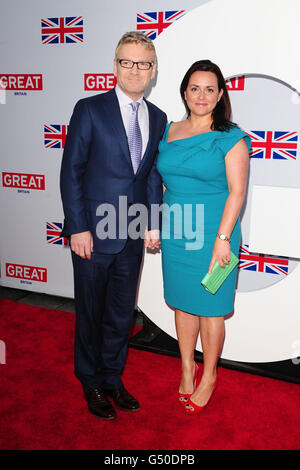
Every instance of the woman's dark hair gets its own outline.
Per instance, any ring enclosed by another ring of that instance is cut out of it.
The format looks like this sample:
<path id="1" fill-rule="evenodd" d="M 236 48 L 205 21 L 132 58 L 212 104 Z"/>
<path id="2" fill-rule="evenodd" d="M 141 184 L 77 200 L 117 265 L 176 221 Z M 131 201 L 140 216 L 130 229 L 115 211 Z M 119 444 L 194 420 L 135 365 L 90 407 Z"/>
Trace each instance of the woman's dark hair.
<path id="1" fill-rule="evenodd" d="M 184 94 L 188 86 L 189 81 L 191 76 L 194 72 L 201 71 L 206 71 L 214 73 L 216 75 L 218 82 L 218 91 L 223 90 L 223 94 L 221 98 L 214 109 L 212 114 L 213 122 L 211 126 L 212 130 L 218 130 L 223 131 L 228 130 L 237 125 L 230 121 L 231 115 L 231 107 L 230 100 L 226 85 L 225 80 L 221 71 L 219 67 L 215 64 L 209 60 L 201 60 L 196 62 L 189 68 L 184 77 L 181 84 L 180 89 L 181 96 L 185 106 L 186 110 L 188 116 L 190 116 L 190 111 L 186 102 Z"/>

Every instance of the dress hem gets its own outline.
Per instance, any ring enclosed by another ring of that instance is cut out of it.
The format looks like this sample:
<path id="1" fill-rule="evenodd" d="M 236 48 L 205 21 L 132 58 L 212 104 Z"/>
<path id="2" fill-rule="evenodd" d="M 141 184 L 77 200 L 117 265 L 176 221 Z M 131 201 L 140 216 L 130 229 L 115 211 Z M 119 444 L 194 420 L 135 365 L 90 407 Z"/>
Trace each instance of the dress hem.
<path id="1" fill-rule="evenodd" d="M 177 309 L 182 311 L 186 313 L 198 316 L 209 317 L 217 317 L 226 316 L 232 313 L 233 311 L 233 307 L 229 312 L 217 314 L 214 313 L 214 314 L 193 312 L 188 309 L 181 307 L 173 305 L 171 304 L 173 303 L 168 302 L 166 298 L 165 299 L 166 303 L 173 309 Z"/>

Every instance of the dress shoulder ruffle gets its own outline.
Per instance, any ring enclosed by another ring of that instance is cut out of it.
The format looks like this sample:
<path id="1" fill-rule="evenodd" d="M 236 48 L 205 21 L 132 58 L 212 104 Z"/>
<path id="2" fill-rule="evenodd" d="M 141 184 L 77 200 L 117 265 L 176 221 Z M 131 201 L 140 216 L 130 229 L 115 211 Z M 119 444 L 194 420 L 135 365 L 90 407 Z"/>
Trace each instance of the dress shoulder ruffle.
<path id="1" fill-rule="evenodd" d="M 251 140 L 247 133 L 246 133 L 237 126 L 235 126 L 225 131 L 213 131 L 200 134 L 186 138 L 170 141 L 172 142 L 167 142 L 168 134 L 171 121 L 166 128 L 162 139 L 160 144 L 160 148 L 164 145 L 170 145 L 170 144 L 188 149 L 195 148 L 201 148 L 205 150 L 210 150 L 210 148 L 216 145 L 223 150 L 226 154 L 237 142 L 243 138 L 245 139 L 248 149 L 250 152 L 251 144 Z"/>

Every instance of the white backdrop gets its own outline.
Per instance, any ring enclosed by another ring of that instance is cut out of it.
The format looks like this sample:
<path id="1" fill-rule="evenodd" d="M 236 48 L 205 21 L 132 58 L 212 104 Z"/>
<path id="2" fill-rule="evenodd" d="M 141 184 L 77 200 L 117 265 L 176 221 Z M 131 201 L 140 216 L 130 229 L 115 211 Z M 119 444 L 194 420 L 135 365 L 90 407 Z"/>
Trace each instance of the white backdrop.
<path id="1" fill-rule="evenodd" d="M 59 175 L 62 152 L 62 134 L 67 132 L 67 127 L 74 104 L 80 98 L 100 92 L 113 85 L 112 64 L 115 46 L 119 38 L 125 31 L 137 29 L 138 14 L 149 25 L 152 17 L 155 32 L 154 12 L 165 12 L 165 22 L 178 14 L 179 19 L 154 39 L 159 59 L 158 76 L 148 98 L 167 112 L 169 120 L 180 120 L 184 113 L 178 89 L 184 73 L 194 60 L 208 58 L 218 63 L 227 78 L 242 75 L 228 84 L 234 112 L 234 119 L 256 142 L 251 160 L 248 197 L 243 211 L 241 261 L 234 314 L 226 322 L 226 341 L 222 357 L 238 361 L 263 362 L 284 360 L 300 354 L 295 348 L 300 336 L 299 289 L 295 288 L 299 280 L 299 260 L 248 253 L 252 185 L 257 184 L 299 187 L 298 131 L 299 127 L 299 98 L 290 87 L 298 87 L 298 25 L 300 6 L 296 0 L 250 0 L 173 1 L 159 0 L 101 1 L 53 0 L 50 7 L 36 0 L 21 3 L 16 0 L 2 0 L 0 40 L 2 83 L 10 85 L 6 92 L 0 92 L 1 160 L 1 231 L 0 248 L 2 285 L 73 298 L 73 282 L 69 248 L 59 236 L 63 215 L 59 192 Z M 163 301 L 160 255 L 146 254 L 137 304 L 164 331 L 175 337 L 173 314 Z M 42 26 L 55 24 L 54 18 L 63 18 L 83 29 L 73 43 L 47 43 L 55 34 L 42 35 Z M 91 88 L 96 79 L 98 73 L 98 91 Z M 33 91 L 34 84 L 43 89 Z M 26 73 L 33 76 L 29 82 Z"/>
<path id="2" fill-rule="evenodd" d="M 280 256 L 270 256 L 266 253 L 250 253 L 248 246 L 252 188 L 254 184 L 300 187 L 300 165 L 298 153 L 300 115 L 299 110 L 299 97 L 290 86 L 295 84 L 298 72 L 298 54 L 299 34 L 296 20 L 300 12 L 300 4 L 295 0 L 286 1 L 284 10 L 281 1 L 261 0 L 242 1 L 236 0 L 214 0 L 192 11 L 173 26 L 164 37 L 157 38 L 156 45 L 161 62 L 159 79 L 151 97 L 165 109 L 173 121 L 181 119 L 185 111 L 179 97 L 180 82 L 189 65 L 200 58 L 209 58 L 219 64 L 226 77 L 242 75 L 235 89 L 231 88 L 230 94 L 234 111 L 233 118 L 252 138 L 252 151 L 248 192 L 245 206 L 242 212 L 242 244 L 240 252 L 240 269 L 235 302 L 235 312 L 226 320 L 226 339 L 221 358 L 250 362 L 268 362 L 285 360 L 299 354 L 300 318 L 300 267 L 298 261 Z M 170 319 L 174 314 L 163 301 L 160 261 L 149 253 L 145 258 L 139 298 L 139 305 L 143 311 L 153 311 L 154 322 L 172 336 L 176 338 L 175 325 Z M 161 293 L 153 300 L 151 291 Z M 280 40 L 278 40 L 278 29 L 273 27 L 280 24 Z M 255 32 L 249 34 L 255 23 Z M 200 338 L 197 349 L 201 350 Z"/>
<path id="3" fill-rule="evenodd" d="M 183 11 L 187 12 L 205 2 L 200 0 L 132 0 L 124 2 L 120 0 L 53 0 L 50 5 L 38 0 L 28 0 L 24 3 L 17 0 L 1 0 L 0 31 L 0 49 L 1 61 L 0 78 L 4 84 L 8 81 L 12 89 L 1 93 L 0 99 L 1 159 L 1 200 L 0 204 L 1 224 L 0 250 L 1 266 L 1 285 L 68 297 L 73 297 L 73 279 L 69 248 L 60 240 L 55 243 L 63 218 L 59 187 L 59 175 L 63 148 L 55 148 L 55 133 L 61 134 L 65 129 L 52 126 L 67 126 L 75 104 L 78 99 L 104 91 L 103 83 L 109 87 L 113 85 L 113 61 L 116 44 L 124 32 L 137 29 L 137 14 L 146 17 L 145 13 L 174 11 L 173 15 L 167 14 L 167 19 Z M 42 20 L 44 26 L 53 23 L 53 18 L 71 18 L 82 18 L 83 39 L 73 43 L 43 43 L 56 34 L 48 34 L 46 39 L 42 37 Z M 19 87 L 14 75 L 42 74 L 42 79 L 32 78 L 25 90 L 27 78 L 19 79 Z M 91 85 L 97 81 L 94 74 L 98 74 L 99 90 L 91 89 Z M 42 82 L 42 90 L 32 90 L 32 85 Z M 44 131 L 54 134 L 53 139 L 44 139 Z M 45 189 L 39 189 L 40 177 L 45 179 Z M 158 22 L 153 19 L 153 31 L 159 31 L 155 26 Z M 51 244 L 47 242 L 47 221 L 49 236 Z M 31 179 L 23 175 L 40 175 Z M 85 79 L 86 74 L 92 77 Z M 7 74 L 13 75 L 10 79 Z"/>

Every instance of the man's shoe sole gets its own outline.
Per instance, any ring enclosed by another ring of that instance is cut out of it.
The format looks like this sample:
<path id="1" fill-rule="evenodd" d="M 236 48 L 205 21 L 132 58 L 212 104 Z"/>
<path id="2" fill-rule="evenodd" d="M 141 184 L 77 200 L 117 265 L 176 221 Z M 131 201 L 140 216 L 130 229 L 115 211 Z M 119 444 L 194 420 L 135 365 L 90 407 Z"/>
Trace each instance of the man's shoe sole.
<path id="1" fill-rule="evenodd" d="M 98 414 L 95 411 L 91 410 L 88 406 L 88 409 L 92 415 L 100 419 L 105 420 L 111 420 L 116 419 L 117 415 L 109 417 L 105 417 Z"/>

